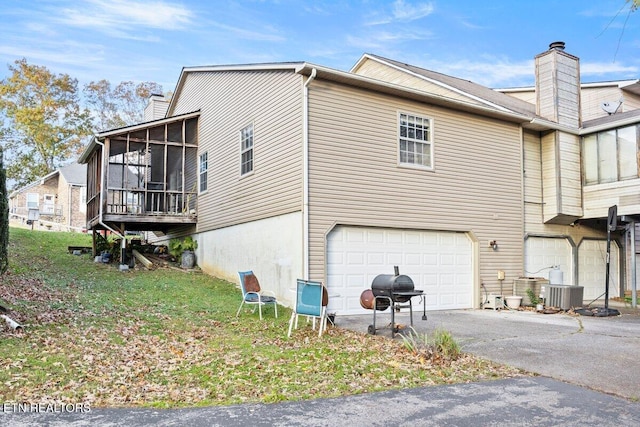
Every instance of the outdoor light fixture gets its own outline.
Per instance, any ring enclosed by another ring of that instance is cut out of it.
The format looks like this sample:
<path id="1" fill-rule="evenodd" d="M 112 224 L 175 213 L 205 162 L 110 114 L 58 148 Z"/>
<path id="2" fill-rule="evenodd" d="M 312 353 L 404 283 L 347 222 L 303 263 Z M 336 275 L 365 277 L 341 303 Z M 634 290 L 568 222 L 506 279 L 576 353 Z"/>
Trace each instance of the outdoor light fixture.
<path id="1" fill-rule="evenodd" d="M 498 249 L 498 245 L 496 240 L 490 240 L 488 246 L 494 250 L 496 250 Z"/>

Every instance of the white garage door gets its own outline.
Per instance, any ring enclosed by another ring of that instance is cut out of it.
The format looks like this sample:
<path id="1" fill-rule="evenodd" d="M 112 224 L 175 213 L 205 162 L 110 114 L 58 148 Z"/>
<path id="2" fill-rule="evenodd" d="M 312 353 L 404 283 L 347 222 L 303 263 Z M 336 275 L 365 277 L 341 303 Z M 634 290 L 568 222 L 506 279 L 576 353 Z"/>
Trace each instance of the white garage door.
<path id="1" fill-rule="evenodd" d="M 600 301 L 604 301 L 604 295 L 606 284 L 606 241 L 598 240 L 583 240 L 578 248 L 578 252 L 579 264 L 578 269 L 579 279 L 578 284 L 584 287 L 584 301 L 591 301 L 602 296 Z M 619 273 L 619 258 L 617 245 L 612 242 L 611 247 L 609 286 L 609 298 L 620 296 L 619 290 L 620 286 Z"/>
<path id="2" fill-rule="evenodd" d="M 471 308 L 473 291 L 472 256 L 472 244 L 466 233 L 371 228 L 363 227 L 338 226 L 329 235 L 327 241 L 327 284 L 330 294 L 340 294 L 331 299 L 327 310 L 341 314 L 358 314 L 371 313 L 360 306 L 360 295 L 364 290 L 369 289 L 374 278 L 379 274 L 393 274 L 394 266 L 398 266 L 401 274 L 408 275 L 413 280 L 415 288 L 424 290 L 427 310 Z M 412 299 L 415 309 L 423 309 L 418 297 Z"/>
<path id="3" fill-rule="evenodd" d="M 571 245 L 566 238 L 554 238 L 528 237 L 525 243 L 525 273 L 527 277 L 543 277 L 549 280 L 549 273 L 554 266 L 558 266 L 563 273 L 563 285 L 574 285 L 573 276 L 573 266 Z"/>

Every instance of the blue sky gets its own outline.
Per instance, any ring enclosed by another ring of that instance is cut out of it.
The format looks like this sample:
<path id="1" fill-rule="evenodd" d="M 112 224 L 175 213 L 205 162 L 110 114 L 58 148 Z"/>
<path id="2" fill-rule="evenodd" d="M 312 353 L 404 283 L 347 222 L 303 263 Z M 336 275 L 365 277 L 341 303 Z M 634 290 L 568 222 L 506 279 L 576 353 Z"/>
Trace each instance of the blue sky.
<path id="1" fill-rule="evenodd" d="M 8 75 L 7 64 L 24 57 L 29 63 L 45 66 L 55 73 L 66 73 L 78 79 L 81 85 L 93 80 L 107 79 L 114 84 L 124 81 L 154 81 L 163 85 L 165 91 L 173 90 L 183 66 L 292 61 L 304 61 L 348 71 L 364 53 L 373 53 L 493 87 L 509 87 L 533 84 L 533 56 L 546 50 L 552 41 L 566 41 L 566 51 L 581 58 L 582 82 L 640 78 L 640 10 L 631 14 L 625 0 L 542 0 L 474 1 L 468 0 L 320 1 L 258 0 L 251 1 L 143 0 L 3 0 L 0 15 L 0 79 Z"/>

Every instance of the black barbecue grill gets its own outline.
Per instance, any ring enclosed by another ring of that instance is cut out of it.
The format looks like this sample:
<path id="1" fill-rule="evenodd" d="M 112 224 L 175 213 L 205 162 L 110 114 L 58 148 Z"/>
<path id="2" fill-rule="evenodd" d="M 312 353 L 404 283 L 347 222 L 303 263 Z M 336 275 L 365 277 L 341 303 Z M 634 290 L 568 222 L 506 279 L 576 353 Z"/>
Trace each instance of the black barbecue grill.
<path id="1" fill-rule="evenodd" d="M 391 307 L 391 322 L 390 326 L 392 333 L 392 337 L 398 332 L 398 328 L 395 322 L 395 311 L 399 312 L 401 308 L 409 308 L 411 327 L 413 323 L 412 297 L 419 296 L 423 302 L 423 314 L 422 319 L 427 321 L 426 310 L 426 303 L 423 290 L 415 290 L 413 280 L 408 276 L 399 274 L 399 269 L 397 265 L 394 268 L 394 274 L 381 274 L 375 277 L 371 285 L 371 291 L 373 294 L 373 303 L 370 307 L 363 304 L 363 307 L 373 309 L 373 324 L 368 326 L 368 334 L 376 335 L 376 312 L 386 310 L 386 308 Z"/>

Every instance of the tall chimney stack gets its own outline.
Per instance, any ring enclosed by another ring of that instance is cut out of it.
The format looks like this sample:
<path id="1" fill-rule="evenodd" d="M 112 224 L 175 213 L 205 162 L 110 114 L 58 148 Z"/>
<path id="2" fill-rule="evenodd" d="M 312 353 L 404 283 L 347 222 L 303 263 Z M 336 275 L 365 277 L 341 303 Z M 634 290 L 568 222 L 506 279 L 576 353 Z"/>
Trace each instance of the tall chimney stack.
<path id="1" fill-rule="evenodd" d="M 549 50 L 540 54 L 535 57 L 536 101 L 537 114 L 551 121 L 574 128 L 579 128 L 581 124 L 580 107 L 580 81 L 579 58 L 565 52 L 565 42 L 557 41 L 549 44 Z"/>

